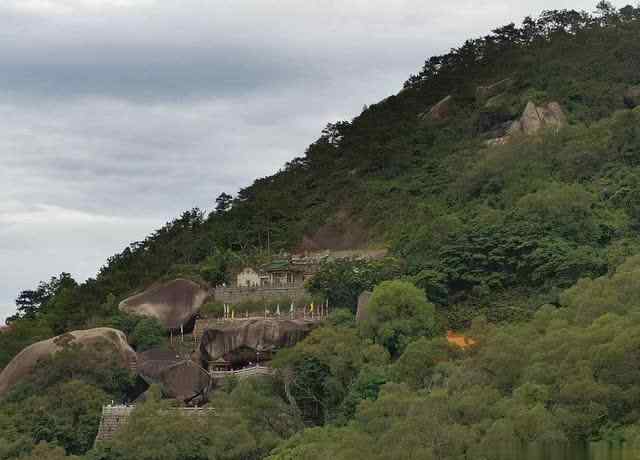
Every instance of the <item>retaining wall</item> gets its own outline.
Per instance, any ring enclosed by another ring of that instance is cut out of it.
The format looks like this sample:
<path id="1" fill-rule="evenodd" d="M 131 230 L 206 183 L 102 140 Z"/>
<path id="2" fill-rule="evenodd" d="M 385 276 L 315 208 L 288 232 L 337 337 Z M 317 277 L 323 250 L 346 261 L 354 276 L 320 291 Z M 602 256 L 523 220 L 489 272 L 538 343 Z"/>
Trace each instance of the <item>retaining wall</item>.
<path id="1" fill-rule="evenodd" d="M 217 287 L 214 291 L 215 300 L 224 303 L 234 304 L 246 301 L 276 300 L 284 298 L 294 301 L 303 299 L 308 294 L 303 285 L 288 285 L 290 286 L 256 287 Z"/>

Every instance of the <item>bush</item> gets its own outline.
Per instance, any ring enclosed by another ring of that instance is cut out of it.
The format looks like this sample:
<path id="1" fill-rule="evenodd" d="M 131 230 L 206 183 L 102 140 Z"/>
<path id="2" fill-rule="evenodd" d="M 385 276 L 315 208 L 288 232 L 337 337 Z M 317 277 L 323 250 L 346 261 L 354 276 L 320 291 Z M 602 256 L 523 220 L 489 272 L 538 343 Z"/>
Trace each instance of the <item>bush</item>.
<path id="1" fill-rule="evenodd" d="M 138 322 L 129 338 L 131 344 L 135 347 L 138 352 L 144 351 L 162 345 L 166 342 L 166 331 L 157 318 L 143 318 Z"/>

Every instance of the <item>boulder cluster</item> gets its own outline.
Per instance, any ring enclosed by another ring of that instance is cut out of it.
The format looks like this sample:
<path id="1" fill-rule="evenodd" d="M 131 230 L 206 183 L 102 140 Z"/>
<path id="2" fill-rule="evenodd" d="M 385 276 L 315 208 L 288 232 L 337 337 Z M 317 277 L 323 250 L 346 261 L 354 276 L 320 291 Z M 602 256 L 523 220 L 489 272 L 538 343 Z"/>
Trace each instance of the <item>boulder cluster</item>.
<path id="1" fill-rule="evenodd" d="M 531 136 L 548 129 L 558 130 L 567 124 L 567 118 L 560 104 L 554 101 L 539 105 L 529 100 L 521 115 L 517 116 L 513 108 L 519 104 L 514 102 L 513 91 L 517 81 L 513 78 L 506 78 L 489 85 L 477 87 L 475 96 L 477 106 L 482 109 L 478 118 L 478 131 L 488 137 L 487 146 L 504 145 L 519 136 Z M 453 112 L 455 103 L 453 95 L 449 95 L 418 116 L 422 121 L 443 122 L 450 118 Z M 637 103 L 640 98 L 640 86 L 628 89 L 625 100 L 628 105 Z"/>
<path id="2" fill-rule="evenodd" d="M 307 336 L 315 324 L 304 320 L 280 320 L 265 318 L 210 323 L 199 341 L 199 349 L 190 355 L 182 355 L 177 350 L 152 349 L 137 354 L 129 345 L 123 332 L 109 328 L 100 328 L 70 332 L 54 338 L 36 343 L 24 349 L 0 372 L 0 397 L 6 395 L 12 388 L 37 367 L 40 360 L 54 355 L 69 345 L 78 345 L 96 350 L 106 356 L 116 356 L 115 364 L 138 374 L 146 383 L 159 385 L 166 397 L 190 404 L 199 404 L 205 401 L 212 384 L 208 371 L 209 363 L 219 360 L 227 360 L 231 366 L 242 365 L 241 361 L 256 361 L 256 353 L 270 356 L 276 350 L 293 346 Z M 156 285 L 121 302 L 120 309 L 131 314 L 156 318 L 169 330 L 183 327 L 194 318 L 208 295 L 208 290 L 189 280 L 177 279 Z"/>

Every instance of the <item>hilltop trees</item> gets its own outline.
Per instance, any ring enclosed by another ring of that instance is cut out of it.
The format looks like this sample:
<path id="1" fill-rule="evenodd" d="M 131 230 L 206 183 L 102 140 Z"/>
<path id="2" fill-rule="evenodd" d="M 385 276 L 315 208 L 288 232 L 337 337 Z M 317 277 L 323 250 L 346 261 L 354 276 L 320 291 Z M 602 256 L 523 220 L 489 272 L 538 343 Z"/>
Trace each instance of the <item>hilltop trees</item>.
<path id="1" fill-rule="evenodd" d="M 57 295 L 61 293 L 66 289 L 72 289 L 78 285 L 69 273 L 62 273 L 58 276 L 52 277 L 49 282 L 40 282 L 38 286 L 35 290 L 25 290 L 20 292 L 16 300 L 17 312 L 16 316 L 7 320 L 10 322 L 16 319 L 35 319 L 38 313 L 46 312 L 48 303 Z"/>
<path id="2" fill-rule="evenodd" d="M 215 213 L 223 213 L 227 211 L 231 208 L 232 204 L 233 198 L 232 196 L 228 194 L 223 192 L 216 199 Z"/>

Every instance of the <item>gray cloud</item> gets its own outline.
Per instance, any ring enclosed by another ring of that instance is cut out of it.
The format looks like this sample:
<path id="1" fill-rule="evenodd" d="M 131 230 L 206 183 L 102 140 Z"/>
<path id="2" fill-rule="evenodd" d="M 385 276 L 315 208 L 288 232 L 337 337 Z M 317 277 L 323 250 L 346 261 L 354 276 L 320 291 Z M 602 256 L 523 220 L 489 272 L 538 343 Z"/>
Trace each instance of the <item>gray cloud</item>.
<path id="1" fill-rule="evenodd" d="M 592 8 L 595 1 L 536 0 L 531 2 L 390 0 L 295 0 L 3 0 L 0 4 L 0 272 L 0 320 L 11 312 L 16 293 L 64 270 L 81 280 L 94 274 L 106 258 L 191 206 L 210 207 L 220 191 L 234 192 L 257 178 L 274 172 L 287 161 L 303 153 L 327 122 L 354 117 L 365 103 L 370 104 L 396 92 L 410 73 L 416 72 L 428 55 L 442 52 L 464 40 L 546 8 Z"/>

